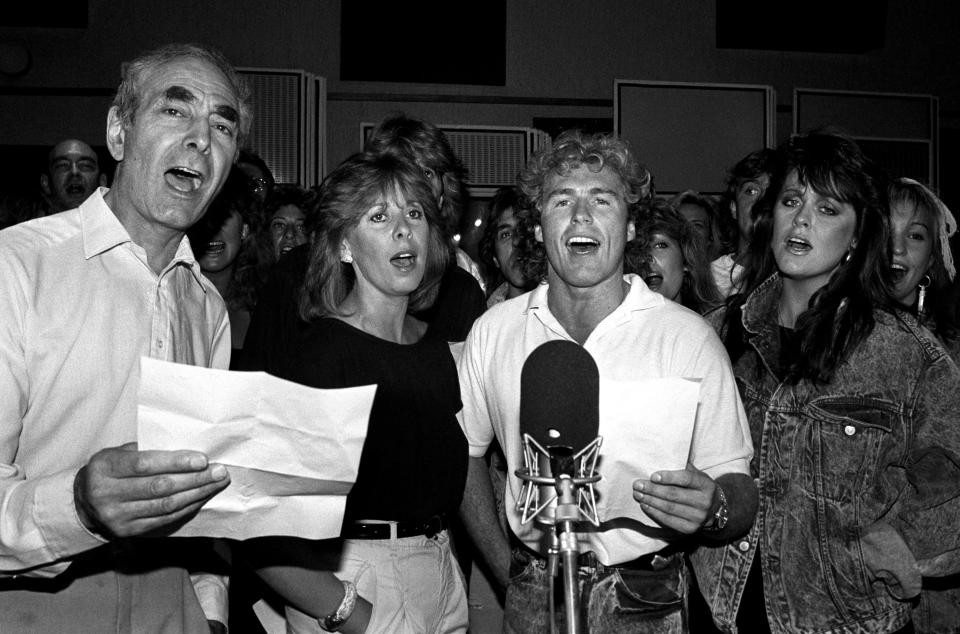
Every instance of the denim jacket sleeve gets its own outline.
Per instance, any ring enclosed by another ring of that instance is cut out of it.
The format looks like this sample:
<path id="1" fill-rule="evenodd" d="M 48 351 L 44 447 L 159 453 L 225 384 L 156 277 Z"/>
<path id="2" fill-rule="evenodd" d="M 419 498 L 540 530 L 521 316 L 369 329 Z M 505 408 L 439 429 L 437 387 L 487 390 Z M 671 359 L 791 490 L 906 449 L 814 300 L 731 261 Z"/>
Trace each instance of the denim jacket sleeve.
<path id="1" fill-rule="evenodd" d="M 903 538 L 916 559 L 920 574 L 927 576 L 943 576 L 960 571 L 960 371 L 943 349 L 936 345 L 935 357 L 919 376 L 912 419 L 913 441 L 906 458 L 906 475 L 909 486 L 891 514 L 891 524 Z"/>

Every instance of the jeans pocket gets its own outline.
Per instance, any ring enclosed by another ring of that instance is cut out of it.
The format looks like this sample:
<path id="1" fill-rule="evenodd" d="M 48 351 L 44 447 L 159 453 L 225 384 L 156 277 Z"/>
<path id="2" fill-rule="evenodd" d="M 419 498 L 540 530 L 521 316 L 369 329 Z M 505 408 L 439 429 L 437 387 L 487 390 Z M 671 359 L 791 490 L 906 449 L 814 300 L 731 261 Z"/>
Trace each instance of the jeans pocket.
<path id="1" fill-rule="evenodd" d="M 508 573 L 509 577 L 508 581 L 510 585 L 518 584 L 522 583 L 533 575 L 538 569 L 542 568 L 541 563 L 536 558 L 517 548 L 514 548 L 511 553 L 511 560 Z"/>
<path id="2" fill-rule="evenodd" d="M 612 584 L 608 590 L 612 595 L 611 607 L 617 612 L 624 614 L 643 614 L 653 617 L 666 615 L 682 608 L 685 593 L 679 568 L 672 567 L 663 570 L 649 571 L 618 569 L 611 574 Z"/>

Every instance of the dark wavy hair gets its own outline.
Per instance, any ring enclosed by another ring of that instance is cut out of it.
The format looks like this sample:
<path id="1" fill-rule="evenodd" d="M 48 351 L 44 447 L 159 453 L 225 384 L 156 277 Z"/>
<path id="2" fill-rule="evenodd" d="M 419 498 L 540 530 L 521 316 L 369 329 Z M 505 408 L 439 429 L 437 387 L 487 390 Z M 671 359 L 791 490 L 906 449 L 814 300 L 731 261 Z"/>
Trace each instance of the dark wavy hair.
<path id="1" fill-rule="evenodd" d="M 516 186 L 505 186 L 497 189 L 486 211 L 483 221 L 484 230 L 478 245 L 479 256 L 490 278 L 487 289 L 491 291 L 502 282 L 503 276 L 495 262 L 495 246 L 499 218 L 505 211 L 511 209 L 517 214 L 521 208 L 522 194 Z"/>
<path id="2" fill-rule="evenodd" d="M 795 172 L 800 182 L 819 192 L 851 205 L 856 213 L 855 246 L 846 262 L 840 265 L 825 285 L 813 294 L 806 311 L 799 316 L 795 325 L 800 347 L 799 354 L 788 371 L 788 381 L 807 379 L 817 383 L 828 383 L 836 369 L 857 345 L 871 333 L 874 326 L 874 307 L 890 307 L 889 231 L 887 221 L 887 177 L 850 137 L 834 129 L 820 129 L 792 138 L 777 149 L 776 165 L 766 195 L 755 205 L 756 225 L 744 265 L 742 293 L 729 297 L 724 330 L 729 334 L 743 330 L 731 320 L 739 320 L 745 298 L 778 270 L 771 247 L 773 232 L 773 211 L 787 177 Z"/>
<path id="3" fill-rule="evenodd" d="M 274 247 L 274 241 L 270 227 L 271 218 L 281 208 L 289 205 L 293 205 L 302 211 L 305 217 L 304 222 L 308 237 L 313 232 L 316 222 L 315 205 L 316 194 L 311 190 L 306 189 L 294 184 L 275 184 L 270 190 L 262 206 L 262 219 L 256 237 L 256 241 L 261 268 L 260 273 L 262 280 L 266 281 L 269 269 L 277 260 Z"/>
<path id="4" fill-rule="evenodd" d="M 665 234 L 679 244 L 685 269 L 680 295 L 681 304 L 701 314 L 721 303 L 722 299 L 714 281 L 705 249 L 698 234 L 684 217 L 667 201 L 660 198 L 654 198 L 631 207 L 631 212 L 636 228 L 636 238 L 626 244 L 624 260 L 625 272 L 644 276 L 648 271 L 647 263 L 652 259 L 651 251 L 654 233 Z"/>
<path id="5" fill-rule="evenodd" d="M 546 276 L 547 268 L 546 252 L 543 244 L 535 241 L 534 228 L 540 224 L 540 208 L 547 180 L 554 174 L 565 175 L 582 165 L 594 172 L 599 172 L 605 167 L 611 168 L 623 184 L 625 203 L 629 205 L 651 197 L 652 178 L 649 171 L 638 162 L 625 141 L 608 134 L 585 135 L 579 130 L 570 130 L 560 134 L 551 147 L 543 150 L 534 156 L 519 176 L 519 186 L 526 200 L 517 213 L 520 254 L 517 258 L 529 280 L 541 280 Z"/>
<path id="6" fill-rule="evenodd" d="M 446 237 L 450 240 L 456 232 L 464 204 L 467 170 L 457 156 L 444 132 L 429 122 L 409 117 L 401 113 L 384 120 L 373 130 L 364 145 L 364 151 L 370 153 L 388 153 L 400 156 L 434 172 L 443 183 L 443 203 L 440 212 Z"/>
<path id="7" fill-rule="evenodd" d="M 931 281 L 924 315 L 918 315 L 920 321 L 929 327 L 944 342 L 954 344 L 960 337 L 960 307 L 957 303 L 954 285 L 944 263 L 944 245 L 946 241 L 941 235 L 945 230 L 945 220 L 941 211 L 942 202 L 938 200 L 935 193 L 930 189 L 915 182 L 897 178 L 890 183 L 888 193 L 891 207 L 897 202 L 906 204 L 918 210 L 922 209 L 928 212 L 933 220 L 934 235 L 931 236 L 932 243 L 933 263 L 927 272 Z M 915 313 L 915 307 L 903 307 Z"/>
<path id="8" fill-rule="evenodd" d="M 188 236 L 196 258 L 200 259 L 206 250 L 207 245 L 233 213 L 237 213 L 249 230 L 248 236 L 242 243 L 234 264 L 233 274 L 223 299 L 231 309 L 252 311 L 256 304 L 262 280 L 258 272 L 259 254 L 255 237 L 262 221 L 257 200 L 253 196 L 249 189 L 246 175 L 234 165 L 230 171 L 223 187 L 213 200 L 201 220 L 188 230 Z"/>
<path id="9" fill-rule="evenodd" d="M 398 192 L 408 201 L 416 201 L 421 205 L 427 221 L 429 232 L 426 267 L 422 281 L 410 295 L 408 313 L 428 308 L 435 300 L 439 283 L 450 257 L 443 231 L 437 202 L 420 168 L 392 154 L 358 153 L 347 159 L 324 179 L 319 188 L 316 209 L 317 227 L 310 250 L 309 263 L 300 299 L 300 315 L 304 320 L 311 321 L 327 316 L 344 315 L 339 307 L 355 285 L 356 279 L 352 266 L 340 261 L 341 244 L 347 233 L 358 225 L 364 213 L 380 199 L 392 199 Z"/>

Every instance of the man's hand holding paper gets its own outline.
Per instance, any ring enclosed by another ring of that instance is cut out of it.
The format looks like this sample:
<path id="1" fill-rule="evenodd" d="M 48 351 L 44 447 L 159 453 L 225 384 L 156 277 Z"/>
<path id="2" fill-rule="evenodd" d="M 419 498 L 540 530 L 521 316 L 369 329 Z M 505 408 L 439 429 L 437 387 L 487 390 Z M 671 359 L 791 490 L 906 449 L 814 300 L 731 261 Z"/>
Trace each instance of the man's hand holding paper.
<path id="1" fill-rule="evenodd" d="M 261 373 L 224 372 L 142 358 L 137 440 L 141 450 L 191 450 L 205 453 L 210 462 L 225 465 L 230 474 L 230 486 L 203 506 L 197 515 L 176 532 L 175 536 L 208 536 L 241 539 L 271 535 L 283 535 L 314 539 L 336 537 L 340 532 L 346 496 L 355 480 L 376 385 L 327 391 L 310 388 Z"/>

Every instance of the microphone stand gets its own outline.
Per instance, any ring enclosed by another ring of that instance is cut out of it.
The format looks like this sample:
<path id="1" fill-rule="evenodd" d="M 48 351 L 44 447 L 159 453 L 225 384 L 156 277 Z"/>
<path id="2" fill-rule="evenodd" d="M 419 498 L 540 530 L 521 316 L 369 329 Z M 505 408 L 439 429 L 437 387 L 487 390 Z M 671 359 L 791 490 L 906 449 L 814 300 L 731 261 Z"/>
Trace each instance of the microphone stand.
<path id="1" fill-rule="evenodd" d="M 596 526 L 599 526 L 593 485 L 602 478 L 595 470 L 602 438 L 598 437 L 576 454 L 568 447 L 551 447 L 548 451 L 528 434 L 524 434 L 524 467 L 515 473 L 524 482 L 517 508 L 522 514 L 521 522 L 526 523 L 536 516 L 539 523 L 553 526 L 551 544 L 548 550 L 548 566 L 551 577 L 550 600 L 551 634 L 556 632 L 554 615 L 553 580 L 557 576 L 558 557 L 563 569 L 566 634 L 580 634 L 582 630 L 579 613 L 578 548 L 575 523 L 584 518 Z M 551 497 L 547 487 L 551 487 L 555 492 Z M 538 455 L 548 460 L 541 460 Z"/>
<path id="2" fill-rule="evenodd" d="M 565 611 L 568 634 L 580 634 L 578 567 L 577 563 L 578 555 L 577 539 L 574 530 L 574 522 L 579 520 L 579 508 L 576 500 L 574 483 L 570 475 L 564 474 L 557 478 L 558 502 L 555 515 L 558 525 L 555 529 L 555 535 L 558 535 L 559 550 L 564 576 L 564 587 Z"/>

